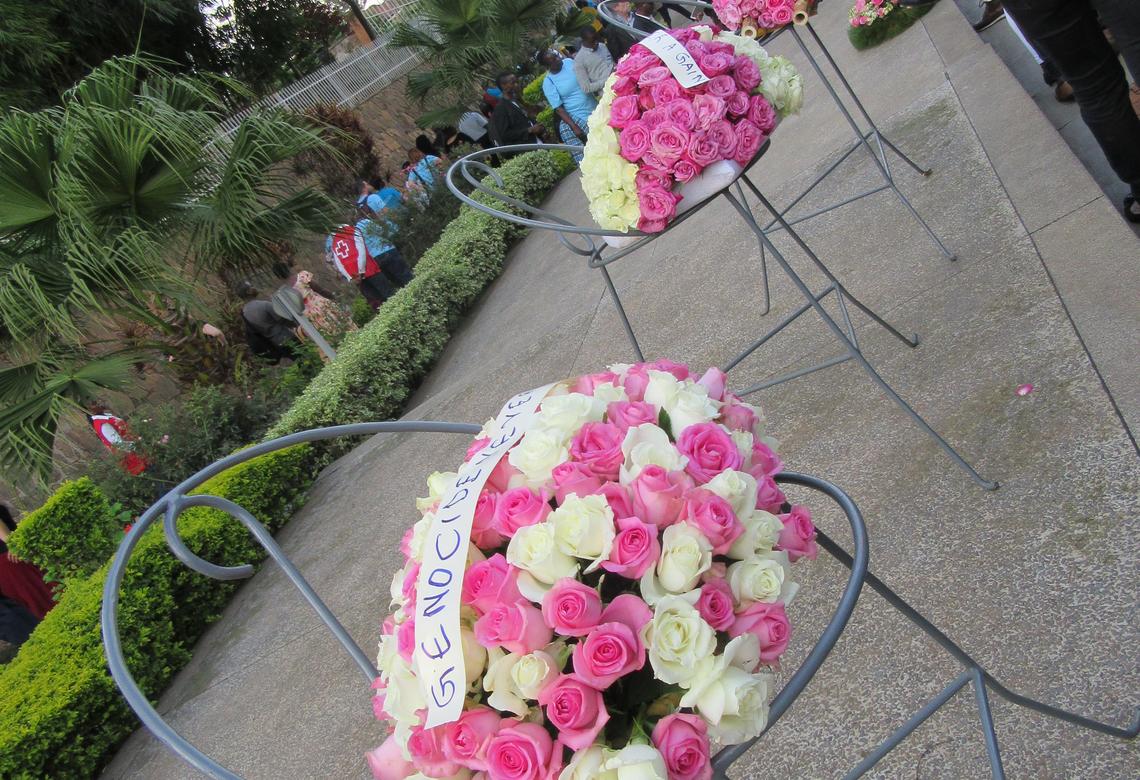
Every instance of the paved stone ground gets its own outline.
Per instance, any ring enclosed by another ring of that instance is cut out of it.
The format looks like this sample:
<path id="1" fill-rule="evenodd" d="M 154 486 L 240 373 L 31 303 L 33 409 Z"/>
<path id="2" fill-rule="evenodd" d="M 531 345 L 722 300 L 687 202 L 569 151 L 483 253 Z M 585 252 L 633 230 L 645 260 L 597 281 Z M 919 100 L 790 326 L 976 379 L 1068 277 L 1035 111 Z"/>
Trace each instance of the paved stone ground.
<path id="1" fill-rule="evenodd" d="M 983 473 L 1003 483 L 994 494 L 980 491 L 850 363 L 758 394 L 790 468 L 824 476 L 851 492 L 868 518 L 874 570 L 1014 689 L 1118 724 L 1138 702 L 1136 583 L 1140 465 L 1128 424 L 1137 421 L 1135 284 L 1140 244 L 990 48 L 974 35 L 953 3 L 943 3 L 908 33 L 869 53 L 856 53 L 845 43 L 841 8 L 827 6 L 817 25 L 891 140 L 938 170 L 926 180 L 897 165 L 899 184 L 960 259 L 945 260 L 888 192 L 803 224 L 803 236 L 864 301 L 924 341 L 912 351 L 857 317 L 866 353 L 891 383 Z M 159 704 L 168 721 L 221 762 L 246 777 L 365 777 L 361 753 L 380 739 L 363 680 L 274 568 L 266 568 L 242 590 Z M 600 278 L 547 234 L 532 234 L 516 248 L 502 277 L 483 298 L 415 399 L 407 418 L 483 421 L 514 391 L 632 357 Z M 374 437 L 325 471 L 279 541 L 363 647 L 374 646 L 402 531 L 415 519 L 413 501 L 427 472 L 456 465 L 467 443 L 459 436 Z M 948 657 L 866 590 L 851 625 L 816 680 L 734 776 L 836 777 L 958 673 Z M 648 355 L 676 357 L 698 366 L 722 362 L 799 302 L 789 282 L 773 271 L 773 313 L 759 317 L 756 246 L 724 200 L 613 270 Z M 1138 747 L 1076 729 L 997 701 L 993 710 L 1010 778 L 1132 778 L 1140 776 Z M 786 203 L 843 149 L 847 131 L 811 76 L 804 115 L 783 125 L 757 179 L 775 203 Z M 883 778 L 986 777 L 983 744 L 966 694 L 919 729 L 871 774 Z M 844 581 L 840 566 L 822 559 L 799 570 L 805 588 L 791 609 L 797 630 L 787 668 L 794 670 L 825 622 Z M 808 315 L 732 373 L 735 387 L 828 354 L 833 347 L 821 324 Z M 145 733 L 136 733 L 104 774 L 107 778 L 195 776 Z M 812 199 L 819 206 L 876 182 L 870 161 L 854 157 Z M 550 197 L 550 208 L 586 219 L 578 182 L 571 178 Z M 818 520 L 837 539 L 846 540 L 841 518 L 824 509 Z M 783 236 L 777 241 L 800 270 L 807 262 Z M 1012 391 L 1026 381 L 1037 389 L 1024 398 Z M 792 40 L 771 47 L 791 54 Z"/>

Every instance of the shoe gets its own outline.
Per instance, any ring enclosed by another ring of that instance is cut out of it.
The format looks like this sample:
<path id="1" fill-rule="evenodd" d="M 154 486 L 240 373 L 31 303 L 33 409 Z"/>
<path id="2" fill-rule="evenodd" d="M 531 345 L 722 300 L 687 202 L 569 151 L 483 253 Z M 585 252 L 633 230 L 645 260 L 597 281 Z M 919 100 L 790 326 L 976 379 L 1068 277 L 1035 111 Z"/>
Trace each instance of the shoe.
<path id="1" fill-rule="evenodd" d="M 1052 86 L 1056 85 L 1062 78 L 1059 72 L 1051 61 L 1046 61 L 1041 64 L 1043 81 L 1048 85 Z"/>
<path id="2" fill-rule="evenodd" d="M 1067 103 L 1075 101 L 1074 91 L 1070 83 L 1062 79 L 1057 82 L 1054 88 L 1054 93 L 1055 97 L 1058 102 Z"/>
<path id="3" fill-rule="evenodd" d="M 989 2 L 985 2 L 982 16 L 977 22 L 972 25 L 973 29 L 979 33 L 988 28 L 1004 17 L 1005 13 L 1001 0 L 989 0 Z"/>
<path id="4" fill-rule="evenodd" d="M 1140 223 L 1140 205 L 1135 197 L 1130 195 L 1125 197 L 1123 205 L 1123 212 L 1125 219 L 1132 223 Z"/>

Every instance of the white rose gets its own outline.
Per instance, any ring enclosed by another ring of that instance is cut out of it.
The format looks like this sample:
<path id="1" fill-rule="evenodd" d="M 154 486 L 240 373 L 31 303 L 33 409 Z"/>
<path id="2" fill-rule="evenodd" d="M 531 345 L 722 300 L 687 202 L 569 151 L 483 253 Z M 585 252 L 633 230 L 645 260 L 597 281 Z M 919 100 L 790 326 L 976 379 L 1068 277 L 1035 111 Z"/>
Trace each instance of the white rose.
<path id="1" fill-rule="evenodd" d="M 689 460 L 679 453 L 663 429 L 650 423 L 645 423 L 628 429 L 622 444 L 622 451 L 625 458 L 620 471 L 620 484 L 629 484 L 646 465 L 658 465 L 670 472 L 683 469 Z"/>
<path id="2" fill-rule="evenodd" d="M 420 683 L 409 664 L 397 654 L 392 661 L 386 678 L 385 701 L 384 708 L 397 722 L 414 725 L 421 723 L 416 711 L 427 707 Z"/>
<path id="3" fill-rule="evenodd" d="M 730 640 L 721 654 L 702 659 L 698 663 L 695 673 L 689 682 L 688 689 L 679 700 L 677 706 L 697 709 L 709 720 L 720 718 L 723 713 L 724 700 L 721 695 L 722 689 L 718 685 L 731 666 L 750 675 L 760 663 L 760 645 L 756 634 L 744 633 Z"/>
<path id="4" fill-rule="evenodd" d="M 694 605 L 700 592 L 694 591 L 682 596 L 667 596 L 656 605 L 653 619 L 643 629 L 644 639 L 651 664 L 657 678 L 665 683 L 685 686 L 698 671 L 698 661 L 712 656 L 716 648 L 716 632 L 701 617 Z"/>
<path id="5" fill-rule="evenodd" d="M 488 704 L 495 709 L 512 713 L 520 717 L 526 716 L 529 710 L 525 697 L 515 684 L 512 674 L 513 667 L 521 657 L 517 654 L 504 652 L 501 648 L 491 646 L 488 650 L 488 668 L 483 680 L 483 689 L 489 693 Z"/>
<path id="6" fill-rule="evenodd" d="M 742 519 L 755 509 L 758 489 L 756 480 L 752 475 L 745 472 L 730 470 L 726 470 L 719 473 L 711 480 L 704 487 L 729 502 L 738 518 Z"/>
<path id="7" fill-rule="evenodd" d="M 738 431 L 734 430 L 730 431 L 726 430 L 742 457 L 742 461 L 746 467 L 750 466 L 754 438 L 752 433 L 745 431 Z"/>
<path id="8" fill-rule="evenodd" d="M 712 546 L 706 537 L 696 528 L 686 523 L 677 523 L 664 529 L 660 543 L 661 554 L 656 566 L 647 571 L 641 580 L 643 597 L 652 605 L 668 595 L 686 593 L 696 585 L 701 575 L 712 566 Z"/>
<path id="9" fill-rule="evenodd" d="M 525 699 L 536 700 L 540 692 L 550 684 L 558 675 L 560 670 L 555 659 L 547 652 L 540 650 L 523 656 L 516 661 L 510 671 L 513 686 Z"/>
<path id="10" fill-rule="evenodd" d="M 561 505 L 551 513 L 546 523 L 554 525 L 556 541 L 560 550 L 568 555 L 593 561 L 586 570 L 586 574 L 596 569 L 602 560 L 608 559 L 615 535 L 613 511 L 605 497 L 600 495 L 580 497 L 571 493 Z"/>
<path id="11" fill-rule="evenodd" d="M 533 429 L 544 429 L 558 431 L 566 439 L 571 438 L 586 422 L 598 422 L 603 419 L 605 411 L 605 403 L 595 398 L 581 393 L 568 393 L 561 396 L 544 398 L 535 418 Z"/>
<path id="12" fill-rule="evenodd" d="M 594 391 L 594 398 L 607 405 L 613 402 L 628 401 L 628 396 L 623 386 L 606 383 L 597 386 Z"/>
<path id="13" fill-rule="evenodd" d="M 441 500 L 448 489 L 454 485 L 454 481 L 458 476 L 458 472 L 442 472 L 436 471 L 429 476 L 427 482 L 429 490 L 429 496 L 425 498 L 416 498 L 416 509 L 422 513 L 427 511 L 431 506 Z"/>
<path id="14" fill-rule="evenodd" d="M 739 560 L 747 560 L 770 553 L 778 540 L 783 525 L 778 517 L 762 510 L 754 510 L 747 514 L 738 516 L 744 528 L 744 532 L 735 540 L 728 552 L 728 557 Z"/>
<path id="15" fill-rule="evenodd" d="M 679 436 L 688 426 L 711 421 L 717 417 L 720 413 L 718 404 L 708 396 L 707 391 L 704 387 L 688 380 L 681 385 L 680 390 L 665 410 L 670 418 L 671 428 L 675 437 Z"/>
<path id="16" fill-rule="evenodd" d="M 473 631 L 465 628 L 460 630 L 466 680 L 469 689 L 482 678 L 487 662 L 487 649 L 479 643 Z"/>
<path id="17" fill-rule="evenodd" d="M 395 633 L 382 635 L 378 643 L 377 668 L 382 678 L 386 678 L 394 666 L 394 659 L 399 658 L 397 638 Z"/>
<path id="18" fill-rule="evenodd" d="M 730 565 L 727 571 L 727 578 L 735 599 L 738 603 L 749 602 L 768 602 L 783 601 L 788 604 L 794 591 L 794 584 L 788 578 L 789 561 L 786 552 L 772 552 L 747 560 L 739 561 Z"/>
<path id="19" fill-rule="evenodd" d="M 509 542 L 506 556 L 508 563 L 528 573 L 537 581 L 550 585 L 564 577 L 575 577 L 578 572 L 578 566 L 574 559 L 560 550 L 555 534 L 555 527 L 548 521 L 519 529 Z"/>
<path id="20" fill-rule="evenodd" d="M 660 408 L 665 408 L 672 404 L 681 390 L 681 382 L 671 373 L 652 369 L 647 371 L 648 381 L 644 394 L 644 401 Z"/>
<path id="21" fill-rule="evenodd" d="M 707 681 L 699 696 L 692 696 L 692 690 L 682 698 L 681 706 L 695 707 L 709 724 L 710 738 L 724 745 L 735 745 L 759 735 L 767 725 L 770 676 L 766 673 L 752 674 L 730 664 L 719 677 Z"/>
<path id="22" fill-rule="evenodd" d="M 607 757 L 607 753 L 613 756 L 613 751 L 608 750 L 599 745 L 593 745 L 585 750 L 575 752 L 570 762 L 560 773 L 558 780 L 616 780 L 617 776 L 616 772 L 603 771 L 602 767 Z"/>
<path id="23" fill-rule="evenodd" d="M 604 772 L 612 772 L 617 780 L 668 780 L 668 774 L 664 760 L 658 750 L 651 745 L 639 744 L 630 744 L 616 753 L 608 757 L 602 767 Z"/>
<path id="24" fill-rule="evenodd" d="M 423 548 L 430 531 L 431 525 L 435 518 L 435 515 L 429 512 L 414 524 L 412 533 L 409 543 L 409 555 L 411 560 L 418 562 L 422 562 L 423 554 Z"/>
<path id="25" fill-rule="evenodd" d="M 532 429 L 508 452 L 508 462 L 521 472 L 530 487 L 541 488 L 551 477 L 551 473 L 554 468 L 569 459 L 568 440 L 561 432 L 553 429 Z"/>
<path id="26" fill-rule="evenodd" d="M 700 41 L 709 42 L 713 40 L 714 34 L 710 26 L 706 25 L 700 25 L 692 28 L 698 32 Z"/>
<path id="27" fill-rule="evenodd" d="M 472 773 L 470 769 L 460 768 L 458 772 L 454 774 L 445 776 L 429 776 L 418 772 L 412 775 L 408 776 L 407 780 L 470 780 Z"/>

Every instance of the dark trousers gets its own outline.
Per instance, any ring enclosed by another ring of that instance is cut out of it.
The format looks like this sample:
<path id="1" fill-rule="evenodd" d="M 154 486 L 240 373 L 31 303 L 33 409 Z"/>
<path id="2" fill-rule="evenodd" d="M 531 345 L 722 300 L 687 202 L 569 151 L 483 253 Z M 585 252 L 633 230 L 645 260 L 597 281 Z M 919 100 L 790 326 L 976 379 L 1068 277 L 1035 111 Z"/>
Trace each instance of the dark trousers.
<path id="1" fill-rule="evenodd" d="M 398 249 L 393 249 L 379 256 L 376 260 L 384 277 L 396 288 L 401 288 L 412 280 L 412 273 Z"/>
<path id="2" fill-rule="evenodd" d="M 1140 121 L 1131 105 L 1128 84 L 1116 55 L 1104 37 L 1097 16 L 1098 10 L 1123 51 L 1132 53 L 1132 60 L 1140 43 L 1140 0 L 1003 0 L 1003 5 L 1034 44 L 1043 58 L 1053 63 L 1072 85 L 1082 116 L 1117 175 L 1131 186 L 1133 195 L 1140 198 Z"/>
<path id="3" fill-rule="evenodd" d="M 381 305 L 395 292 L 391 284 L 383 273 L 376 273 L 363 279 L 359 283 L 359 290 L 373 309 L 377 309 Z"/>

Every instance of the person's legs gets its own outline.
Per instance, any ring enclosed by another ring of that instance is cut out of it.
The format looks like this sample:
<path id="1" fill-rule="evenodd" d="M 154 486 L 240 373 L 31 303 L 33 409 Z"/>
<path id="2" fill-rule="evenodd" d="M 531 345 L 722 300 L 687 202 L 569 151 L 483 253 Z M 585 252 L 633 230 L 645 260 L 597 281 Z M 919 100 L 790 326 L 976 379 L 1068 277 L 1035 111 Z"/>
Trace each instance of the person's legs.
<path id="1" fill-rule="evenodd" d="M 377 309 L 392 295 L 394 291 L 391 285 L 382 273 L 377 273 L 360 281 L 359 289 L 373 309 Z"/>
<path id="2" fill-rule="evenodd" d="M 397 288 L 402 288 L 412 280 L 412 273 L 398 249 L 393 249 L 378 258 L 382 274 Z"/>
<path id="3" fill-rule="evenodd" d="M 584 144 L 573 132 L 567 123 L 559 121 L 559 128 L 560 136 L 563 143 L 568 145 L 582 147 Z M 576 164 L 580 164 L 584 155 L 580 152 L 574 151 L 571 154 Z"/>
<path id="4" fill-rule="evenodd" d="M 1043 57 L 1056 65 L 1073 87 L 1083 117 L 1117 175 L 1132 187 L 1133 196 L 1140 197 L 1140 120 L 1132 108 L 1123 71 L 1115 54 L 1105 39 L 1090 0 L 1004 0 L 1007 12 L 1012 14 Z"/>

